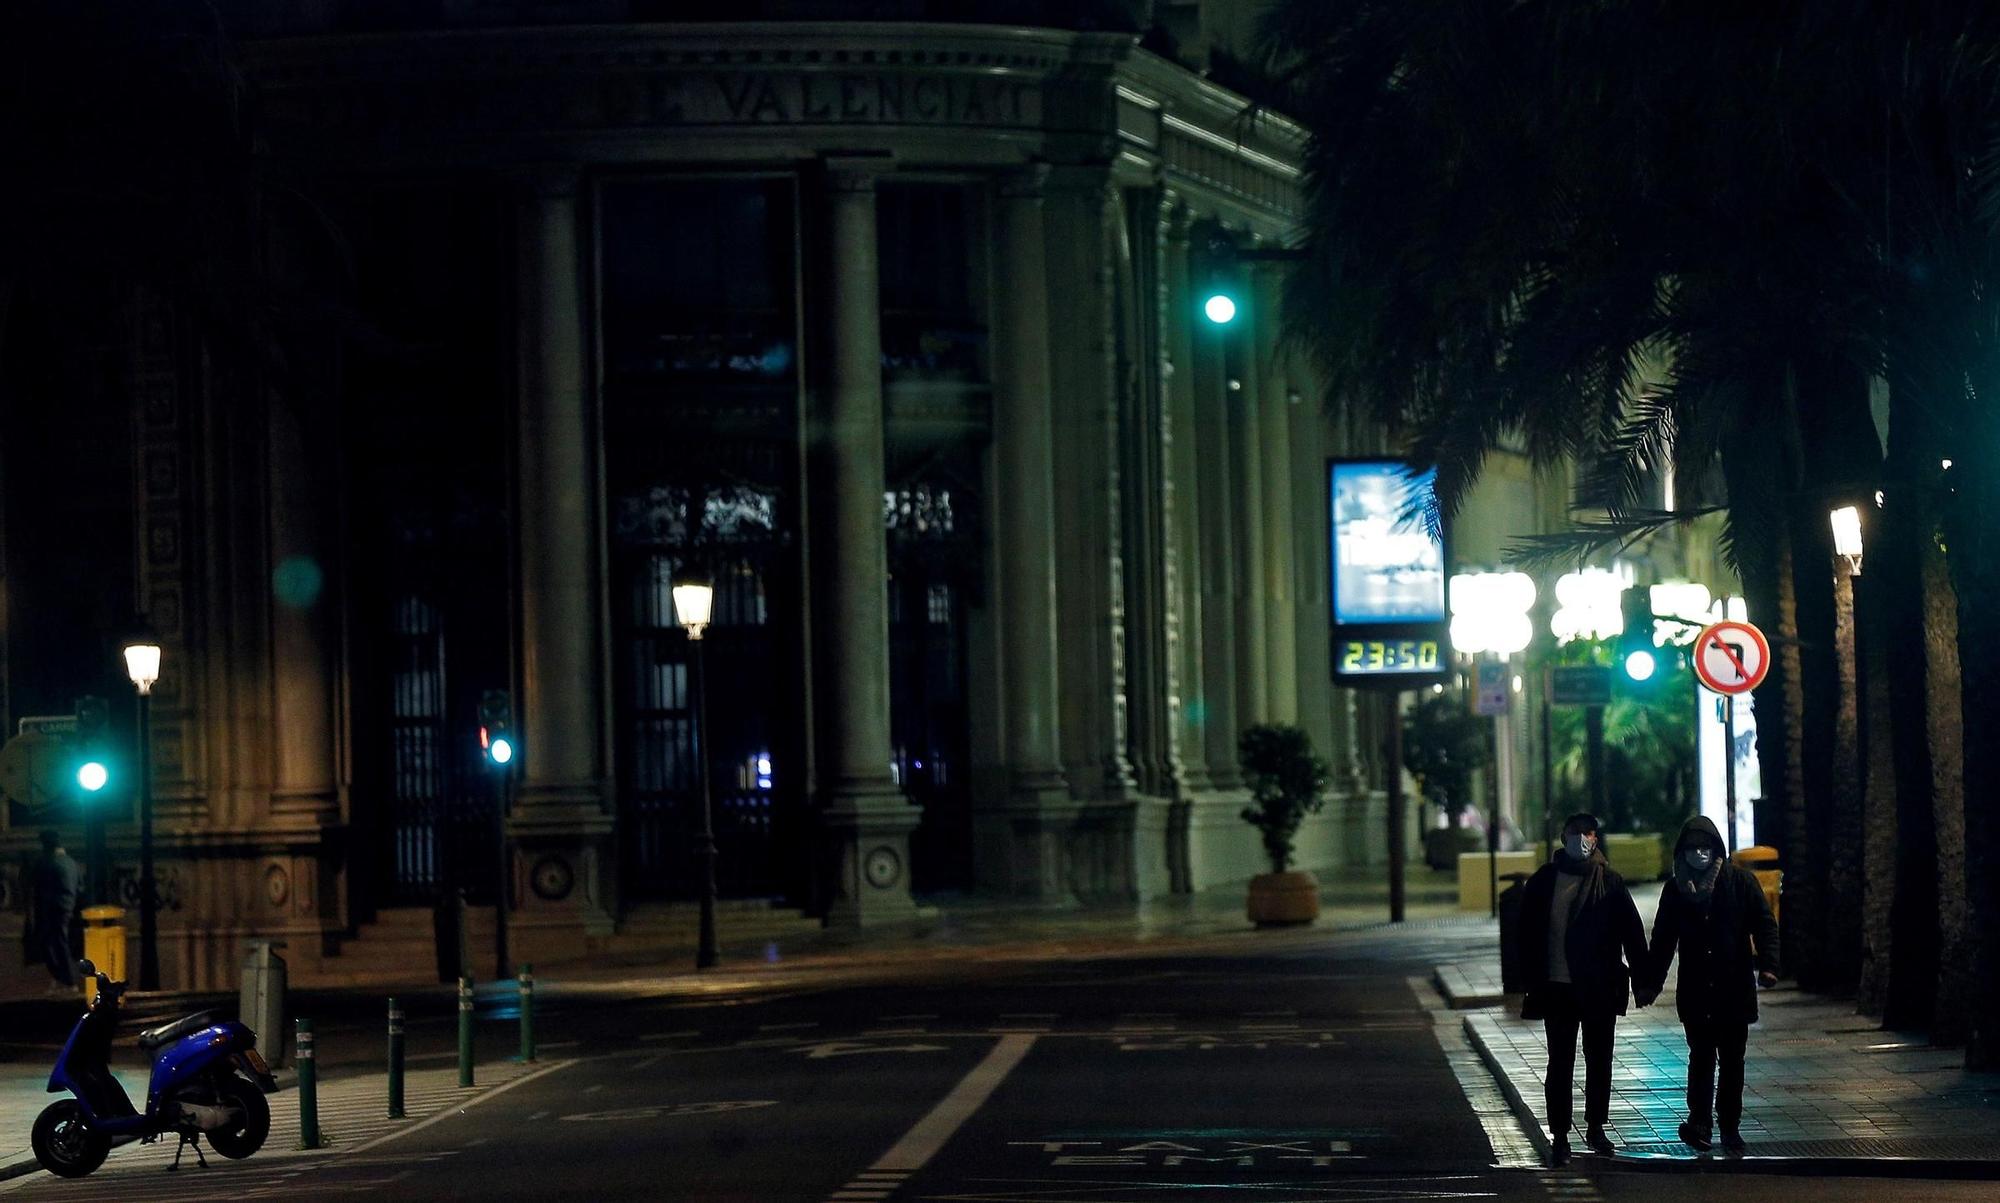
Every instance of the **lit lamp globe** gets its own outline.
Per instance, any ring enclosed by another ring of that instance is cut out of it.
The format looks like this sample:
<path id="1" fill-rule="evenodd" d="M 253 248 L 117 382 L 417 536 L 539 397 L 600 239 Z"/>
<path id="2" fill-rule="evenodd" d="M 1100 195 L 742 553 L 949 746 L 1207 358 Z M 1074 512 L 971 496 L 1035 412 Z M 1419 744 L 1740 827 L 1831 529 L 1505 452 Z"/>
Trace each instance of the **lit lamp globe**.
<path id="1" fill-rule="evenodd" d="M 686 582 L 673 586 L 672 593 L 677 621 L 686 631 L 690 639 L 700 640 L 712 616 L 713 586 L 705 582 Z"/>
<path id="2" fill-rule="evenodd" d="M 1649 680 L 1654 674 L 1657 668 L 1657 661 L 1653 652 L 1641 649 L 1630 652 L 1624 660 L 1624 671 L 1629 678 L 1637 683 Z"/>
<path id="3" fill-rule="evenodd" d="M 160 676 L 162 650 L 160 646 L 152 643 L 134 643 L 123 648 L 129 679 L 141 695 L 147 695 Z"/>

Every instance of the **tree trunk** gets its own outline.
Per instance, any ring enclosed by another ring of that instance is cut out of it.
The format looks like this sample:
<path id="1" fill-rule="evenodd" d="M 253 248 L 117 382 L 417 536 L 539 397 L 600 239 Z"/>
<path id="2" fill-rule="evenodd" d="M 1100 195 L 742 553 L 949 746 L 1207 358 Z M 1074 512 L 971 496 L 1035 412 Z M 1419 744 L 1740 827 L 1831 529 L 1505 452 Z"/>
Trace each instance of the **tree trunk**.
<path id="1" fill-rule="evenodd" d="M 1968 1041 L 1973 1010 L 1973 949 L 1967 881 L 1964 733 L 1957 596 L 1940 536 L 1928 516 L 1917 546 L 1921 587 L 1925 679 L 1924 718 L 1930 777 L 1930 824 L 1935 846 L 1935 919 L 1937 970 L 1931 1028 L 1933 1044 L 1958 1045 Z"/>
<path id="2" fill-rule="evenodd" d="M 1847 993 L 1857 987 L 1864 958 L 1865 855 L 1863 766 L 1860 754 L 1860 711 L 1855 626 L 1855 579 L 1845 565 L 1828 556 L 1822 562 L 1830 564 L 1831 588 L 1826 617 L 1831 629 L 1830 656 L 1834 690 L 1826 700 L 1831 737 L 1829 757 L 1814 757 L 1815 765 L 1824 760 L 1823 791 L 1809 787 L 1810 794 L 1827 799 L 1823 822 L 1826 873 L 1823 900 L 1826 975 L 1820 987 Z M 1824 505 L 1804 520 L 1817 516 L 1825 527 Z M 1801 627 L 1806 628 L 1802 606 Z M 1809 711 L 1809 731 L 1814 719 Z"/>
<path id="3" fill-rule="evenodd" d="M 1919 950 L 1902 946 L 1894 920 L 1898 903 L 1907 908 L 1912 900 L 1902 891 L 1898 860 L 1899 801 L 1894 710 L 1891 699 L 1888 594 L 1898 585 L 1881 571 L 1892 565 L 1870 563 L 1868 576 L 1855 579 L 1855 618 L 1864 773 L 1863 800 L 1862 946 L 1856 1009 L 1863 1015 L 1885 1018 L 1898 962 L 1906 955 L 1921 957 Z M 1871 521 L 1868 528 L 1878 536 L 1866 545 L 1881 547 L 1884 522 Z"/>
<path id="4" fill-rule="evenodd" d="M 1806 812 L 1801 789 L 1804 759 L 1800 738 L 1804 728 L 1804 700 L 1790 534 L 1767 470 L 1746 456 L 1724 452 L 1724 466 L 1730 498 L 1730 531 L 1750 619 L 1772 635 L 1772 662 L 1765 682 L 1755 691 L 1762 792 L 1781 829 L 1771 837 L 1780 850 L 1784 876 L 1780 947 L 1786 971 L 1795 977 L 1818 956 L 1814 878 L 1815 862 L 1806 831 Z"/>
<path id="5" fill-rule="evenodd" d="M 1933 540 L 1933 517 L 1918 494 L 1891 489 L 1886 509 L 1874 516 L 1881 535 L 1870 535 L 1867 572 L 1862 581 L 1859 636 L 1862 641 L 1863 719 L 1868 732 L 1870 876 L 1879 868 L 1874 851 L 1878 824 L 1885 820 L 1875 775 L 1882 758 L 1877 736 L 1886 736 L 1893 808 L 1885 819 L 1892 824 L 1894 887 L 1888 920 L 1892 957 L 1881 999 L 1883 1026 L 1903 1031 L 1930 1027 L 1939 977 L 1939 851 L 1933 819 L 1932 762 L 1926 721 L 1927 695 L 1925 657 L 1900 652 L 1898 633 L 1924 630 L 1924 585 L 1920 577 L 1920 544 Z M 1872 988 L 1864 970 L 1864 998 Z"/>
<path id="6" fill-rule="evenodd" d="M 1990 700 L 2000 696 L 2000 606 L 2000 533 L 1993 525 L 2000 517 L 2000 481 L 1993 480 L 1994 464 L 1983 455 L 1954 475 L 1962 477 L 1949 525 L 1948 557 L 1958 600 L 1959 663 L 1962 675 L 1963 721 L 1963 816 L 1970 974 L 1964 991 L 1971 1018 L 1966 1045 L 1966 1067 L 1977 1070 L 2000 1070 L 2000 1009 L 1992 1004 L 2000 995 L 2000 815 L 1991 801 L 2000 797 L 2000 707 Z M 1971 428 L 1977 438 L 1987 437 L 1983 423 Z"/>

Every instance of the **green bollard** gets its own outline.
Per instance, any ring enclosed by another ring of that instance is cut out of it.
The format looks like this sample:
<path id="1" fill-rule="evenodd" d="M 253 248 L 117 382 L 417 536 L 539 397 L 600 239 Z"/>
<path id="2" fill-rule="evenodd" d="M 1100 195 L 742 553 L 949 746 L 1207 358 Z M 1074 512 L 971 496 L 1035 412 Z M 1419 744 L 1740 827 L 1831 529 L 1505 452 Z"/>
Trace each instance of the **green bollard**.
<path id="1" fill-rule="evenodd" d="M 319 1129 L 316 1090 L 316 1069 L 312 1022 L 309 1018 L 298 1018 L 296 1022 L 295 1041 L 295 1056 L 297 1068 L 300 1117 L 299 1149 L 315 1149 L 323 1146 Z"/>
<path id="2" fill-rule="evenodd" d="M 387 1118 L 396 1119 L 405 1117 L 404 1066 L 404 1017 L 396 999 L 392 997 L 388 1001 L 388 1089 Z"/>
<path id="3" fill-rule="evenodd" d="M 520 1061 L 532 1063 L 535 1059 L 535 1048 L 533 1026 L 533 1010 L 534 988 L 531 964 L 523 964 L 518 977 L 520 1029 Z"/>
<path id="4" fill-rule="evenodd" d="M 459 981 L 458 1002 L 458 1020 L 459 1086 L 468 1087 L 475 1085 L 473 1060 L 474 1054 L 473 1022 L 474 1018 L 473 987 L 471 976 L 462 976 Z"/>

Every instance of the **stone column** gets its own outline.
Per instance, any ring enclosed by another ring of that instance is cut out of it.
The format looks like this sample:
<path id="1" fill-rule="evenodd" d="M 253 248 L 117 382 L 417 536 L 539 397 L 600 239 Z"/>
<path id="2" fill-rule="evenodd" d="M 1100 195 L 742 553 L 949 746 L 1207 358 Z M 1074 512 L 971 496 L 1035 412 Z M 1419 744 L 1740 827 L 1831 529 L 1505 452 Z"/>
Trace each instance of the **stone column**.
<path id="1" fill-rule="evenodd" d="M 1045 180 L 1042 223 L 1046 247 L 1046 278 L 1062 284 L 1046 292 L 1046 308 L 1037 320 L 1063 337 L 1046 341 L 1054 487 L 1064 503 L 1052 512 L 1057 612 L 1061 764 L 1077 797 L 1092 801 L 1125 799 L 1134 787 L 1134 764 L 1128 752 L 1127 617 L 1121 520 L 1125 474 L 1119 447 L 1121 390 L 1114 292 L 1114 193 L 1107 170 L 1092 165 L 1052 168 Z"/>
<path id="2" fill-rule="evenodd" d="M 830 345 L 827 390 L 818 443 L 815 504 L 824 509 L 829 547 L 816 555 L 816 680 L 822 683 L 818 780 L 833 872 L 829 922 L 855 927 L 911 914 L 908 837 L 921 816 L 892 780 L 886 535 L 884 523 L 885 457 L 875 182 L 886 162 L 866 159 L 831 159 L 824 164 L 828 212 Z"/>
<path id="3" fill-rule="evenodd" d="M 1256 340 L 1251 352 L 1258 365 L 1258 441 L 1261 446 L 1260 497 L 1251 500 L 1259 511 L 1263 533 L 1259 570 L 1264 588 L 1265 719 L 1293 725 L 1298 721 L 1298 678 L 1294 576 L 1296 551 L 1292 533 L 1292 471 L 1296 445 L 1291 430 L 1292 389 L 1281 341 L 1282 267 L 1273 263 L 1258 263 L 1253 273 L 1254 299 L 1251 307 Z"/>
<path id="4" fill-rule="evenodd" d="M 1191 371 L 1194 443 L 1204 450 L 1195 460 L 1199 538 L 1197 586 L 1200 621 L 1202 686 L 1189 703 L 1198 717 L 1211 785 L 1218 790 L 1236 789 L 1242 783 L 1236 752 L 1238 717 L 1238 648 L 1236 615 L 1234 494 L 1236 479 L 1230 447 L 1229 411 L 1236 394 L 1228 390 L 1227 333 L 1204 320 L 1193 322 Z"/>
<path id="5" fill-rule="evenodd" d="M 334 835 L 348 817 L 337 752 L 345 736 L 339 703 L 335 615 L 338 603 L 328 586 L 342 576 L 332 561 L 333 533 L 337 512 L 327 456 L 310 454 L 309 448 L 329 446 L 335 434 L 313 408 L 291 398 L 272 396 L 268 403 L 268 531 L 272 776 L 268 817 L 258 824 L 265 832 L 286 831 L 288 848 L 267 844 L 253 862 L 236 870 L 255 872 L 263 882 L 243 919 L 262 934 L 280 935 L 294 945 L 286 955 L 303 971 L 317 967 L 322 932 L 346 924 L 344 858 Z"/>
<path id="6" fill-rule="evenodd" d="M 1010 893 L 1055 901 L 1071 896 L 1065 841 L 1077 811 L 1062 770 L 1058 712 L 1052 425 L 1050 402 L 1049 302 L 1043 205 L 1044 170 L 1011 176 L 999 188 L 995 206 L 995 430 L 996 498 L 1005 740 L 1010 787 L 1003 812 L 980 816 L 984 826 L 1005 825 L 1004 840 L 982 839 L 982 845 L 1005 852 L 1004 880 Z"/>
<path id="7" fill-rule="evenodd" d="M 269 454 L 269 561 L 272 565 L 271 618 L 273 694 L 274 783 L 270 810 L 280 824 L 320 828 L 340 821 L 335 748 L 340 734 L 335 718 L 335 680 L 328 583 L 336 577 L 329 559 L 332 500 L 322 469 L 323 457 L 309 456 L 307 448 L 333 436 L 328 431 L 306 429 L 311 416 L 298 402 L 277 396 L 270 399 Z"/>
<path id="8" fill-rule="evenodd" d="M 1189 210 L 1177 197 L 1164 203 L 1162 376 L 1166 397 L 1167 470 L 1162 489 L 1168 529 L 1166 571 L 1168 580 L 1170 632 L 1176 635 L 1173 709 L 1178 731 L 1181 795 L 1201 791 L 1212 785 L 1205 742 L 1206 706 L 1203 700 L 1202 578 L 1204 566 L 1200 543 L 1195 389 L 1193 307 L 1189 262 Z"/>
<path id="9" fill-rule="evenodd" d="M 1235 678 L 1238 728 L 1270 720 L 1268 625 L 1263 501 L 1265 476 L 1263 430 L 1264 333 L 1268 320 L 1253 293 L 1240 308 L 1228 344 L 1228 381 L 1225 394 L 1227 445 L 1233 486 L 1228 502 L 1236 537 L 1230 575 L 1234 585 L 1231 597 L 1238 650 Z"/>
<path id="10" fill-rule="evenodd" d="M 611 829 L 605 731 L 603 572 L 597 426 L 586 370 L 579 218 L 580 180 L 575 169 L 556 168 L 533 175 L 519 200 L 520 278 L 518 296 L 521 392 L 516 460 L 518 473 L 516 523 L 520 643 L 514 716 L 522 742 L 516 797 L 506 825 L 514 846 L 512 894 L 517 911 L 514 954 L 528 960 L 538 945 L 561 941 L 563 928 L 610 929 Z"/>

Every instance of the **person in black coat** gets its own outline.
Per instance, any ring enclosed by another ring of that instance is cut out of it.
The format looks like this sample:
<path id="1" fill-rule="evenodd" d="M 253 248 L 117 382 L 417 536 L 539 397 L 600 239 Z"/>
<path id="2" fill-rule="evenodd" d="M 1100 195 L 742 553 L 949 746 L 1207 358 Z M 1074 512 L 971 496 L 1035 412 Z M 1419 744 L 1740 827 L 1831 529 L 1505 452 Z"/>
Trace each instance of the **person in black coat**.
<path id="1" fill-rule="evenodd" d="M 1698 816 L 1685 823 L 1676 845 L 1672 880 L 1663 890 L 1653 929 L 1647 974 L 1640 997 L 1650 1002 L 1662 989 L 1669 963 L 1679 951 L 1676 1008 L 1690 1049 L 1687 1096 L 1689 1119 L 1678 1128 L 1682 1141 L 1700 1152 L 1710 1148 L 1711 1117 L 1718 1121 L 1724 1150 L 1740 1154 L 1746 1146 L 1739 1135 L 1748 1026 L 1757 1020 L 1757 987 L 1777 984 L 1778 930 L 1759 881 L 1751 871 L 1729 863 L 1721 836 L 1712 821 Z"/>
<path id="2" fill-rule="evenodd" d="M 1567 1162 L 1572 1121 L 1572 1086 L 1578 1033 L 1580 1029 L 1586 1065 L 1586 1143 L 1606 1155 L 1614 1149 L 1603 1128 L 1608 1117 L 1612 1051 L 1617 1017 L 1624 1014 L 1633 972 L 1646 965 L 1645 931 L 1623 878 L 1611 869 L 1600 846 L 1599 821 L 1589 814 L 1576 814 L 1563 823 L 1563 847 L 1527 881 L 1515 939 L 1526 992 L 1522 1017 L 1544 1020 L 1549 1054 L 1545 1083 L 1545 1103 L 1555 1165 Z"/>

